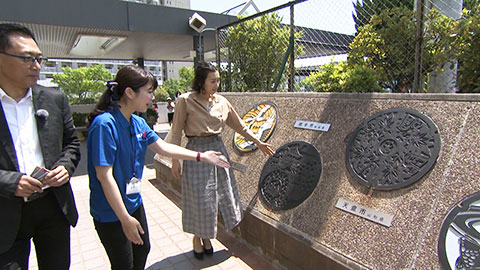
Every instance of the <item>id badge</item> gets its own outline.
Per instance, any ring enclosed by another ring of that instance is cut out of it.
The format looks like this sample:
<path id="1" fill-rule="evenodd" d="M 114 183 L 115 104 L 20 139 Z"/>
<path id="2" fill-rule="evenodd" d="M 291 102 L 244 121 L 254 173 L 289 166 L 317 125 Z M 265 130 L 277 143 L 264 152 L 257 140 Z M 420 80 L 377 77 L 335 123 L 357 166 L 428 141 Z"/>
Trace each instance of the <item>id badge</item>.
<path id="1" fill-rule="evenodd" d="M 131 179 L 127 181 L 126 192 L 127 195 L 133 194 L 140 193 L 141 189 L 141 180 L 135 177 L 132 177 Z"/>

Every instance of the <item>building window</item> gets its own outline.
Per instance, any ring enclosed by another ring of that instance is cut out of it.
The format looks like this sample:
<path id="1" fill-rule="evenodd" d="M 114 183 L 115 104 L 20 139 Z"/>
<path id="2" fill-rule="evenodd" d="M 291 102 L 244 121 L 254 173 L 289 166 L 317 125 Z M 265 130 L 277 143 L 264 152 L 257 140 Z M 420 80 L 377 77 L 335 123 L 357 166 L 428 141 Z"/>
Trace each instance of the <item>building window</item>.
<path id="1" fill-rule="evenodd" d="M 57 64 L 53 61 L 46 61 L 44 65 L 44 66 L 49 67 L 55 67 L 56 65 Z"/>

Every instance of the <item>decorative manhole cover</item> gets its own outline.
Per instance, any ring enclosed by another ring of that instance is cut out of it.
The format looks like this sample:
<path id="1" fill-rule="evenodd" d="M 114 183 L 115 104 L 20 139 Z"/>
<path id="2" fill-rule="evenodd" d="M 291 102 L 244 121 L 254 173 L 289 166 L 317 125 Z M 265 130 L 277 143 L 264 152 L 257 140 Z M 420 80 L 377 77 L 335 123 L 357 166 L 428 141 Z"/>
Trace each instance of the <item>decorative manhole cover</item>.
<path id="1" fill-rule="evenodd" d="M 443 269 L 456 269 L 460 270 L 475 269 L 480 269 L 480 235 L 479 231 L 480 227 L 480 191 L 463 200 L 453 208 L 445 219 L 442 226 L 438 242 L 438 255 Z"/>
<path id="2" fill-rule="evenodd" d="M 270 138 L 276 126 L 278 118 L 278 110 L 275 104 L 267 101 L 253 106 L 242 118 L 242 119 L 250 130 L 256 137 L 259 141 L 266 142 Z M 235 149 L 241 152 L 250 152 L 257 149 L 256 145 L 251 141 L 246 140 L 241 134 L 235 133 L 233 141 Z"/>
<path id="3" fill-rule="evenodd" d="M 353 177 L 362 184 L 370 188 L 381 190 L 390 190 L 402 188 L 416 182 L 432 169 L 436 162 L 440 149 L 440 136 L 437 127 L 431 119 L 417 111 L 406 108 L 396 108 L 377 113 L 369 118 L 353 132 L 346 149 L 346 166 Z"/>
<path id="4" fill-rule="evenodd" d="M 286 210 L 296 207 L 309 197 L 315 188 L 319 180 L 322 168 L 321 163 L 320 154 L 314 146 L 306 142 L 300 141 L 295 141 L 286 144 L 277 149 L 274 155 L 268 159 L 262 170 L 260 177 L 259 186 L 260 196 L 265 205 L 274 210 Z"/>

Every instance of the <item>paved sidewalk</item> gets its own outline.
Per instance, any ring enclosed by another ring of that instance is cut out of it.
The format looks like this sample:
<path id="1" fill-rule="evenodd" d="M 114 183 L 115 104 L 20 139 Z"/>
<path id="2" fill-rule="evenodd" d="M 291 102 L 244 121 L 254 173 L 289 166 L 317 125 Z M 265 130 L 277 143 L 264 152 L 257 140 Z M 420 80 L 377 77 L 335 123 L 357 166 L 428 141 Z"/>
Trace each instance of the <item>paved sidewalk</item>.
<path id="1" fill-rule="evenodd" d="M 181 209 L 177 206 L 179 202 L 176 194 L 161 186 L 155 179 L 155 170 L 145 168 L 143 178 L 142 194 L 146 211 L 150 234 L 151 248 L 147 262 L 147 270 L 173 269 L 177 270 L 198 269 L 233 270 L 255 269 L 262 270 L 278 270 L 261 256 L 247 248 L 244 244 L 223 231 L 219 228 L 218 240 L 212 241 L 215 252 L 212 257 L 207 257 L 202 261 L 195 259 L 192 252 L 192 235 L 183 232 L 181 222 Z M 106 254 L 97 236 L 89 210 L 89 198 L 88 175 L 72 177 L 71 182 L 79 213 L 79 221 L 77 225 L 71 232 L 71 270 L 95 269 L 102 270 L 110 269 L 110 265 Z M 32 244 L 29 269 L 34 270 L 38 269 L 36 260 L 35 251 Z"/>

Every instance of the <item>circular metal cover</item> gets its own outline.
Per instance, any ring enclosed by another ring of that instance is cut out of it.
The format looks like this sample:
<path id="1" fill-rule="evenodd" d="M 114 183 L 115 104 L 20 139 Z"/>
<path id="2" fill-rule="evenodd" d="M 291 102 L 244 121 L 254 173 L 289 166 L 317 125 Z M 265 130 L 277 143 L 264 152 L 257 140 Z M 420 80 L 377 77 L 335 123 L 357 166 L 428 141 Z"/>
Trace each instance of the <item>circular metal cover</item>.
<path id="1" fill-rule="evenodd" d="M 276 126 L 278 118 L 278 110 L 275 104 L 268 101 L 266 101 L 259 104 L 253 106 L 242 118 L 244 122 L 250 130 L 256 137 L 259 141 L 266 142 L 271 136 Z M 246 138 L 239 134 L 235 132 L 233 142 L 234 148 L 241 152 L 250 152 L 256 150 L 257 146 L 251 141 L 246 140 Z"/>
<path id="2" fill-rule="evenodd" d="M 274 155 L 267 160 L 260 175 L 259 188 L 260 197 L 266 206 L 273 210 L 285 210 L 293 208 L 297 206 L 310 196 L 318 183 L 322 169 L 320 155 L 316 148 L 312 145 L 306 142 L 300 141 L 294 141 L 286 144 L 277 149 Z"/>
<path id="3" fill-rule="evenodd" d="M 456 269 L 460 270 L 473 269 L 480 269 L 480 235 L 479 231 L 480 227 L 480 192 L 477 192 L 456 205 L 450 212 L 444 220 L 440 233 L 438 243 L 438 255 L 443 269 Z"/>
<path id="4" fill-rule="evenodd" d="M 377 113 L 369 118 L 353 132 L 346 149 L 346 166 L 351 175 L 360 183 L 370 188 L 381 190 L 390 190 L 402 188 L 412 184 L 419 180 L 432 169 L 436 162 L 440 149 L 440 136 L 437 127 L 431 119 L 415 110 L 404 108 L 396 108 Z"/>

